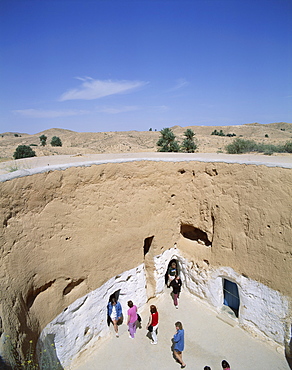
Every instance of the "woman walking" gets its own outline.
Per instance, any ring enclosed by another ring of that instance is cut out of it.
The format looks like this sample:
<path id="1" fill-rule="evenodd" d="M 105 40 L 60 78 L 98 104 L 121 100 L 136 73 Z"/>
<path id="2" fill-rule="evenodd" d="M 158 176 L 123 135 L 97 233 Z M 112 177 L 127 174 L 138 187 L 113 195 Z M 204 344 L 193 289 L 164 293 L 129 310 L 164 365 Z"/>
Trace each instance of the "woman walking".
<path id="1" fill-rule="evenodd" d="M 108 316 L 110 317 L 113 324 L 116 335 L 116 337 L 119 337 L 118 330 L 118 322 L 121 318 L 122 316 L 122 308 L 120 303 L 113 297 L 108 304 L 107 308 L 108 310 Z"/>
<path id="2" fill-rule="evenodd" d="M 181 365 L 181 368 L 185 368 L 186 366 L 182 358 L 182 353 L 184 349 L 184 330 L 181 322 L 176 322 L 175 325 L 176 329 L 176 333 L 175 333 L 173 338 L 174 344 L 174 350 L 173 350 L 175 358 L 176 358 Z"/>
<path id="3" fill-rule="evenodd" d="M 151 334 L 152 338 L 151 344 L 157 345 L 157 338 L 158 320 L 158 313 L 157 309 L 155 305 L 151 305 L 150 308 L 150 315 L 149 320 L 147 326 L 147 328 Z"/>
<path id="4" fill-rule="evenodd" d="M 174 280 L 176 274 L 177 276 L 178 272 L 177 265 L 175 261 L 174 260 L 168 268 L 167 275 L 168 273 L 168 280 L 167 285 L 168 289 L 170 287 L 170 283 Z"/>
<path id="5" fill-rule="evenodd" d="M 179 276 L 177 275 L 175 275 L 175 279 L 171 281 L 170 286 L 171 286 L 173 290 L 172 295 L 173 293 L 173 299 L 175 307 L 178 309 L 178 300 L 181 290 L 182 282 Z"/>
<path id="6" fill-rule="evenodd" d="M 127 312 L 128 314 L 128 321 L 127 321 L 129 333 L 129 337 L 133 339 L 136 332 L 136 322 L 138 318 L 136 305 L 134 305 L 132 301 L 128 301 L 128 304 L 129 308 Z"/>

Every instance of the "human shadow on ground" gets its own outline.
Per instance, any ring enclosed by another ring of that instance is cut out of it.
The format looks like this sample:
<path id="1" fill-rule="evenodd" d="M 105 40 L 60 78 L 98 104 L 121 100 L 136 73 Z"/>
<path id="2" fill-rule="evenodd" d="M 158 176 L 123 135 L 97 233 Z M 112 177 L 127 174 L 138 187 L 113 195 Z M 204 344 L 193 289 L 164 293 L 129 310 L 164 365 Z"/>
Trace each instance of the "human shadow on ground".
<path id="1" fill-rule="evenodd" d="M 147 331 L 146 336 L 149 340 L 152 340 L 152 336 L 150 331 Z"/>

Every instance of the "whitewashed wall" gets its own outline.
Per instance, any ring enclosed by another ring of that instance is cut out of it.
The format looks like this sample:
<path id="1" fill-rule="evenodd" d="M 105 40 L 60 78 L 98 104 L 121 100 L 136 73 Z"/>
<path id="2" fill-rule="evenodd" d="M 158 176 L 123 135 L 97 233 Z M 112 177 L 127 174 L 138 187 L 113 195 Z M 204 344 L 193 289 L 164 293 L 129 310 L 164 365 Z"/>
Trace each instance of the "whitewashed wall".
<path id="1" fill-rule="evenodd" d="M 44 361 L 50 361 L 53 369 L 55 365 L 54 362 L 59 360 L 63 367 L 67 367 L 80 351 L 92 347 L 99 338 L 109 334 L 109 328 L 107 324 L 107 305 L 111 294 L 120 289 L 119 301 L 122 305 L 124 318 L 126 318 L 128 306 L 126 301 L 131 300 L 139 307 L 147 302 L 146 289 L 146 283 L 144 263 L 136 268 L 132 269 L 112 278 L 99 288 L 83 297 L 78 299 L 46 326 L 40 336 L 38 343 L 38 353 L 41 352 L 39 360 L 40 364 Z"/>
<path id="2" fill-rule="evenodd" d="M 156 282 L 156 295 L 162 294 L 165 287 L 165 275 L 169 262 L 174 258 L 178 260 L 180 268 L 180 274 L 184 287 L 191 293 L 203 300 L 219 314 L 223 307 L 223 279 L 225 278 L 236 283 L 238 287 L 240 299 L 239 317 L 234 319 L 238 325 L 249 331 L 273 340 L 282 345 L 286 344 L 290 337 L 290 327 L 288 299 L 277 292 L 258 282 L 238 274 L 231 267 L 222 267 L 215 269 L 203 262 L 190 261 L 184 257 L 178 249 L 174 247 L 155 257 L 154 261 L 155 267 L 154 275 Z M 107 305 L 110 295 L 120 289 L 119 301 L 122 305 L 124 315 L 126 315 L 127 308 L 127 301 L 131 299 L 139 308 L 147 302 L 146 277 L 144 263 L 136 268 L 132 269 L 112 278 L 101 287 L 76 301 L 72 304 L 50 323 L 46 327 L 41 334 L 38 345 L 40 351 L 45 351 L 46 357 L 50 352 L 50 359 L 53 369 L 53 362 L 59 359 L 63 367 L 67 367 L 80 351 L 93 346 L 99 338 L 109 334 L 107 323 Z M 51 345 L 55 345 L 56 353 Z"/>
<path id="3" fill-rule="evenodd" d="M 245 329 L 251 332 L 271 339 L 282 345 L 284 345 L 290 337 L 289 329 L 291 324 L 289 317 L 289 303 L 288 298 L 258 282 L 238 274 L 231 267 L 221 267 L 216 270 L 204 262 L 198 262 L 190 261 L 183 257 L 177 248 L 172 248 L 159 255 L 154 258 L 155 264 L 156 294 L 162 293 L 164 286 L 164 276 L 169 262 L 174 258 L 178 260 L 181 272 L 180 275 L 184 286 L 189 292 L 202 299 L 212 307 L 217 313 L 221 312 L 223 305 L 223 279 L 225 278 L 236 283 L 238 287 L 240 300 L 239 317 L 235 319 L 238 324 Z"/>

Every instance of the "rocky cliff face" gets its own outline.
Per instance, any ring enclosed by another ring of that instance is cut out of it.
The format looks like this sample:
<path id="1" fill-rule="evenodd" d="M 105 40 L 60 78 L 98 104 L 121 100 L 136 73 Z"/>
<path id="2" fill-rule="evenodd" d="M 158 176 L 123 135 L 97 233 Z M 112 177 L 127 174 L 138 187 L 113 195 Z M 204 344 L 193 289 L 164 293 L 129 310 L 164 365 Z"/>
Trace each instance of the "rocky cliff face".
<path id="1" fill-rule="evenodd" d="M 184 258 L 200 266 L 216 269 L 227 266 L 239 275 L 260 283 L 277 292 L 291 301 L 291 224 L 292 174 L 290 169 L 250 165 L 217 163 L 182 162 L 178 163 L 141 161 L 132 163 L 111 163 L 44 173 L 11 180 L 0 184 L 2 205 L 1 212 L 1 303 L 2 333 L 18 339 L 19 347 L 29 339 L 36 340 L 41 332 L 49 323 L 78 299 L 101 287 L 112 278 L 141 265 L 145 266 L 147 293 L 148 298 L 157 293 L 154 258 L 176 245 Z"/>

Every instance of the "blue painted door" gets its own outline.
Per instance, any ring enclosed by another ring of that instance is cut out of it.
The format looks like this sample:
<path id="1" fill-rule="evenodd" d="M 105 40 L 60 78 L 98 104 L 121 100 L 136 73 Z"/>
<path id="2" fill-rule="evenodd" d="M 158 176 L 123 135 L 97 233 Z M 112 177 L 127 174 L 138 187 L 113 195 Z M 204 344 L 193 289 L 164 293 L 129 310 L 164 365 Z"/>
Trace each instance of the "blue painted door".
<path id="1" fill-rule="evenodd" d="M 233 310 L 238 311 L 240 302 L 239 297 L 238 289 L 237 284 L 230 281 L 226 279 L 224 279 L 224 305 L 226 305 L 233 309 Z"/>

